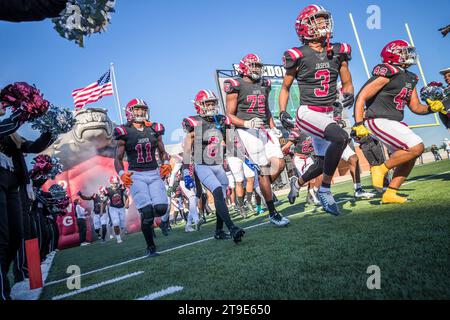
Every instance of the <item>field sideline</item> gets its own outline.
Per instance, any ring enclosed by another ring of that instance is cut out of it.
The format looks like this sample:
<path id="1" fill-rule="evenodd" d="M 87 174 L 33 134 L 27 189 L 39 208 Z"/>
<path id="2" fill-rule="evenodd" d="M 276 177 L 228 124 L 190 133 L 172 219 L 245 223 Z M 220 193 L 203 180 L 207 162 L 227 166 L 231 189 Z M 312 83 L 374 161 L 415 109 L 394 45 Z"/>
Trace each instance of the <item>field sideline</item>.
<path id="1" fill-rule="evenodd" d="M 211 240 L 215 224 L 211 216 L 200 232 L 185 234 L 181 225 L 173 229 L 168 237 L 163 237 L 158 229 L 156 241 L 162 256 L 151 259 L 143 259 L 145 242 L 140 233 L 129 235 L 120 246 L 114 240 L 102 245 L 98 242 L 86 247 L 79 247 L 58 252 L 40 299 L 155 299 L 362 299 L 450 299 L 450 271 L 449 267 L 450 219 L 449 200 L 450 160 L 438 162 L 416 167 L 401 192 L 408 195 L 413 202 L 402 205 L 381 205 L 379 199 L 353 202 L 351 182 L 336 184 L 333 188 L 337 200 L 341 202 L 344 214 L 337 218 L 304 204 L 304 192 L 292 207 L 283 196 L 280 211 L 285 215 L 290 215 L 291 226 L 279 229 L 267 223 L 267 213 L 260 217 L 251 216 L 246 220 L 236 217 L 235 222 L 248 229 L 243 242 L 237 246 L 231 241 Z M 64 279 L 69 276 L 66 272 L 68 265 L 78 265 L 82 273 L 80 293 L 68 290 Z M 371 264 L 381 268 L 381 290 L 368 290 L 366 284 L 369 275 L 365 272 Z M 370 180 L 364 177 L 363 184 L 369 186 Z"/>

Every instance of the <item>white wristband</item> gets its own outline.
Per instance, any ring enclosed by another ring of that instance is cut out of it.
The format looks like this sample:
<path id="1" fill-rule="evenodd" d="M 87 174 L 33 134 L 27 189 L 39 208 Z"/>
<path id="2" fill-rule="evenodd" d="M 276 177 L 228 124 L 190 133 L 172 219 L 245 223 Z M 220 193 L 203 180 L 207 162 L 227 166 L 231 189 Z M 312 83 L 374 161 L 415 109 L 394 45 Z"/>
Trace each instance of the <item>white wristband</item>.
<path id="1" fill-rule="evenodd" d="M 125 172 L 123 171 L 125 170 L 120 170 L 119 173 L 120 178 L 123 174 Z"/>

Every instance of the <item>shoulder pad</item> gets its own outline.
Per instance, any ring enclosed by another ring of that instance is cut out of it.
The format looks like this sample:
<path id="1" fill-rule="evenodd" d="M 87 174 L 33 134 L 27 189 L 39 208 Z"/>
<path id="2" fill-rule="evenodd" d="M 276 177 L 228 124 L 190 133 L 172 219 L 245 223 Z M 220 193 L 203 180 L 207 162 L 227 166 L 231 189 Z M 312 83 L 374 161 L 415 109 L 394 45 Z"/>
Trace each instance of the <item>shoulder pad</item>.
<path id="1" fill-rule="evenodd" d="M 188 117 L 183 119 L 182 125 L 185 131 L 190 133 L 191 132 L 193 131 L 196 126 L 198 126 L 198 121 L 193 117 Z"/>
<path id="2" fill-rule="evenodd" d="M 349 44 L 345 43 L 337 43 L 333 44 L 333 51 L 339 55 L 342 59 L 342 61 L 347 61 L 351 60 L 352 56 L 351 57 L 352 51 L 351 47 Z"/>
<path id="3" fill-rule="evenodd" d="M 227 126 L 231 125 L 231 120 L 228 116 L 222 115 L 220 115 L 221 118 L 220 123 L 223 124 L 227 125 Z"/>
<path id="4" fill-rule="evenodd" d="M 399 69 L 396 67 L 392 65 L 385 63 L 383 63 L 376 66 L 375 66 L 372 72 L 372 75 L 375 76 L 380 76 L 390 78 L 399 73 Z"/>
<path id="5" fill-rule="evenodd" d="M 283 62 L 283 66 L 287 69 L 289 69 L 295 67 L 303 56 L 303 54 L 299 48 L 295 47 L 295 48 L 290 49 L 285 52 L 282 58 Z"/>
<path id="6" fill-rule="evenodd" d="M 165 129 L 163 125 L 159 123 L 152 123 L 151 127 L 157 134 L 161 136 L 164 135 L 165 131 Z"/>
<path id="7" fill-rule="evenodd" d="M 115 139 L 117 140 L 123 138 L 127 135 L 127 131 L 125 127 L 126 126 L 119 126 L 114 129 L 114 134 L 113 134 Z"/>
<path id="8" fill-rule="evenodd" d="M 236 93 L 240 91 L 240 81 L 237 79 L 230 79 L 232 78 L 225 80 L 224 85 L 224 90 L 226 94 Z"/>

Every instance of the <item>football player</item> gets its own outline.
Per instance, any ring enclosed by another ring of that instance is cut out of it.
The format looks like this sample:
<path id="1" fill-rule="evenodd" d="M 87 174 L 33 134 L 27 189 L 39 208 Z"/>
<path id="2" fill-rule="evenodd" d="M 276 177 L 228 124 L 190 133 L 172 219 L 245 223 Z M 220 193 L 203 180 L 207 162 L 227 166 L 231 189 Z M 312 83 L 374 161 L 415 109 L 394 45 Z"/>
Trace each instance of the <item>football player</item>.
<path id="1" fill-rule="evenodd" d="M 153 227 L 154 218 L 158 217 L 162 217 L 166 214 L 168 207 L 168 201 L 164 183 L 162 178 L 170 174 L 171 169 L 162 139 L 165 131 L 164 127 L 161 123 L 150 122 L 148 119 L 148 106 L 146 102 L 141 99 L 133 99 L 126 105 L 126 110 L 127 124 L 116 127 L 114 132 L 115 138 L 118 141 L 115 160 L 115 168 L 126 188 L 130 188 L 131 195 L 141 215 L 141 227 L 147 246 L 147 257 L 154 257 L 158 255 L 153 237 Z M 155 155 L 157 149 L 160 157 L 159 158 L 163 163 L 160 168 Z M 125 154 L 129 165 L 126 172 L 123 161 Z"/>
<path id="2" fill-rule="evenodd" d="M 190 189 L 197 187 L 192 176 L 192 167 L 200 181 L 213 195 L 217 215 L 215 239 L 226 239 L 230 236 L 223 231 L 223 224 L 225 223 L 235 243 L 239 243 L 246 232 L 234 224 L 230 217 L 228 209 L 226 205 L 226 192 L 229 182 L 223 167 L 224 151 L 224 147 L 226 136 L 226 131 L 229 127 L 231 123 L 229 118 L 223 115 L 218 115 L 218 100 L 214 93 L 208 90 L 200 90 L 195 98 L 194 105 L 198 115 L 183 119 L 183 127 L 187 133 L 184 143 L 184 155 L 183 166 L 184 180 L 186 188 Z"/>
<path id="3" fill-rule="evenodd" d="M 284 154 L 288 153 L 293 145 L 294 147 L 294 153 L 293 162 L 299 177 L 301 177 L 311 166 L 315 164 L 315 160 L 314 149 L 312 145 L 312 138 L 296 128 L 295 128 L 290 131 L 287 143 L 283 146 L 282 150 Z M 308 182 L 308 193 L 307 197 L 308 201 L 317 205 L 321 204 L 317 198 L 315 187 L 317 179 L 313 179 Z M 293 190 L 291 190 L 288 197 L 289 202 L 293 204 L 298 193 L 293 197 Z M 293 185 L 297 180 L 297 176 L 290 177 L 291 183 L 291 189 L 293 189 Z"/>
<path id="4" fill-rule="evenodd" d="M 175 159 L 176 159 L 174 167 L 169 178 L 169 187 L 167 191 L 169 197 L 176 188 L 175 184 L 177 175 L 180 176 L 178 183 L 181 190 L 182 195 L 188 200 L 189 208 L 189 212 L 186 223 L 185 228 L 185 232 L 190 232 L 199 231 L 201 225 L 203 221 L 199 219 L 198 208 L 198 200 L 201 196 L 201 192 L 199 196 L 196 191 L 187 188 L 183 179 L 181 178 L 181 173 L 183 162 L 183 155 L 179 154 Z"/>
<path id="5" fill-rule="evenodd" d="M 390 169 L 394 169 L 393 177 L 387 189 L 382 196 L 382 203 L 405 203 L 408 199 L 397 195 L 398 190 L 411 171 L 417 159 L 424 151 L 424 145 L 421 138 L 417 135 L 406 125 L 402 121 L 404 117 L 404 108 L 409 107 L 414 114 L 425 114 L 443 111 L 443 103 L 438 104 L 422 105 L 419 101 L 416 86 L 418 79 L 417 75 L 407 70 L 412 65 L 416 64 L 416 49 L 403 40 L 395 40 L 388 43 L 381 52 L 382 63 L 373 68 L 372 76 L 366 83 L 360 91 L 357 98 L 354 112 L 355 124 L 353 128 L 357 137 L 362 138 L 372 133 L 374 137 L 382 142 L 392 153 L 389 158 L 383 164 L 371 167 L 372 183 L 378 191 L 382 192 L 384 177 Z"/>
<path id="6" fill-rule="evenodd" d="M 284 226 L 289 224 L 289 220 L 278 213 L 275 207 L 271 185 L 284 169 L 285 164 L 279 141 L 282 135 L 276 126 L 268 105 L 268 99 L 271 87 L 271 82 L 262 78 L 264 67 L 260 57 L 255 54 L 247 54 L 240 62 L 238 70 L 239 77 L 232 79 L 227 79 L 224 84 L 224 90 L 227 94 L 226 102 L 227 114 L 236 129 L 236 134 L 243 149 L 249 156 L 243 161 L 259 169 L 259 184 L 269 211 L 269 221 L 277 226 Z"/>
<path id="7" fill-rule="evenodd" d="M 114 231 L 116 237 L 117 243 L 123 243 L 120 235 L 122 229 L 124 231 L 125 223 L 125 210 L 128 209 L 129 204 L 129 200 L 127 195 L 126 190 L 120 183 L 120 179 L 116 176 L 111 176 L 109 180 L 110 186 L 106 188 L 106 192 L 105 194 L 109 200 L 109 213 L 111 221 Z"/>
<path id="8" fill-rule="evenodd" d="M 94 214 L 93 217 L 94 229 L 97 235 L 97 239 L 102 241 L 103 244 L 107 240 L 105 240 L 107 232 L 108 216 L 106 213 L 106 206 L 104 205 L 107 200 L 103 193 L 107 190 L 102 186 L 98 189 L 98 193 L 95 193 L 90 196 L 86 196 L 80 191 L 76 194 L 82 199 L 88 201 L 93 201 L 93 206 L 94 204 L 93 210 Z M 103 232 L 100 234 L 100 230 Z"/>
<path id="9" fill-rule="evenodd" d="M 354 101 L 354 90 L 348 64 L 351 59 L 351 47 L 345 43 L 330 43 L 333 30 L 333 21 L 331 13 L 321 6 L 317 5 L 309 5 L 300 12 L 295 24 L 297 34 L 303 45 L 288 50 L 284 53 L 283 61 L 286 72 L 279 97 L 280 115 L 280 120 L 286 129 L 292 128 L 292 118 L 286 111 L 290 89 L 296 79 L 300 90 L 300 106 L 297 111 L 296 118 L 296 125 L 304 132 L 313 137 L 313 145 L 319 161 L 318 168 L 322 167 L 323 175 L 323 181 L 317 195 L 325 211 L 333 215 L 340 215 L 340 210 L 330 190 L 332 178 L 342 155 L 349 141 L 349 136 L 333 119 L 333 104 L 336 100 L 338 76 L 341 78 L 344 98 L 344 107 L 352 105 Z M 297 190 L 307 181 L 295 181 L 294 186 Z M 321 174 L 321 169 L 316 172 L 307 179 L 312 179 Z"/>
<path id="10" fill-rule="evenodd" d="M 355 151 L 355 149 L 352 138 L 350 140 L 342 155 L 341 159 L 347 163 L 350 169 L 350 173 L 354 184 L 354 197 L 357 199 L 372 199 L 375 195 L 374 193 L 368 192 L 363 189 L 361 183 L 361 178 L 359 162 L 359 158 Z M 342 103 L 344 99 L 343 95 L 341 94 L 342 86 L 341 81 L 338 84 L 338 96 L 336 101 L 334 105 L 334 110 L 333 119 L 349 134 L 351 133 L 351 129 L 347 125 L 346 121 L 343 118 L 343 114 L 344 108 Z"/>

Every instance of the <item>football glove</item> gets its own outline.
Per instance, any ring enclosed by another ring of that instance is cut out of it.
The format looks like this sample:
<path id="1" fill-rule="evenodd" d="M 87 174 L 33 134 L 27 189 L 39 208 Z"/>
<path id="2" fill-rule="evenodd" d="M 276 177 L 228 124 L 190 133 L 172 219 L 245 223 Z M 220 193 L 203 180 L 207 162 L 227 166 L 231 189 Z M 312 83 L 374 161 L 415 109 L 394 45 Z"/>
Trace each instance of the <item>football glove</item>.
<path id="1" fill-rule="evenodd" d="M 294 128 L 295 126 L 294 121 L 290 114 L 284 111 L 279 114 L 279 120 L 281 121 L 282 125 L 285 129 L 290 130 Z"/>
<path id="2" fill-rule="evenodd" d="M 359 138 L 362 138 L 368 136 L 370 133 L 366 127 L 362 124 L 358 124 L 360 125 L 354 125 L 356 126 L 352 127 L 352 131 L 354 131 L 356 136 Z"/>
<path id="3" fill-rule="evenodd" d="M 134 174 L 131 172 L 124 172 L 120 177 L 122 182 L 126 188 L 129 188 L 133 183 L 133 179 L 132 181 L 131 176 Z"/>
<path id="4" fill-rule="evenodd" d="M 169 175 L 170 175 L 172 169 L 170 165 L 168 164 L 163 164 L 162 166 L 161 164 L 160 171 L 160 175 L 162 179 L 164 179 Z"/>
<path id="5" fill-rule="evenodd" d="M 191 176 L 189 175 L 185 175 L 184 177 L 185 187 L 189 190 L 193 189 L 195 187 L 195 183 Z"/>
<path id="6" fill-rule="evenodd" d="M 434 101 L 430 99 L 427 99 L 426 101 L 429 106 L 431 111 L 435 112 L 439 112 L 443 114 L 447 114 L 447 112 L 444 105 L 441 101 L 437 100 Z"/>
<path id="7" fill-rule="evenodd" d="M 354 94 L 350 93 L 343 93 L 343 97 L 342 104 L 343 108 L 348 108 L 353 106 L 355 99 Z"/>
<path id="8" fill-rule="evenodd" d="M 264 122 L 262 119 L 258 118 L 252 118 L 251 120 L 245 121 L 244 122 L 244 127 L 251 129 L 258 129 L 264 126 Z"/>

